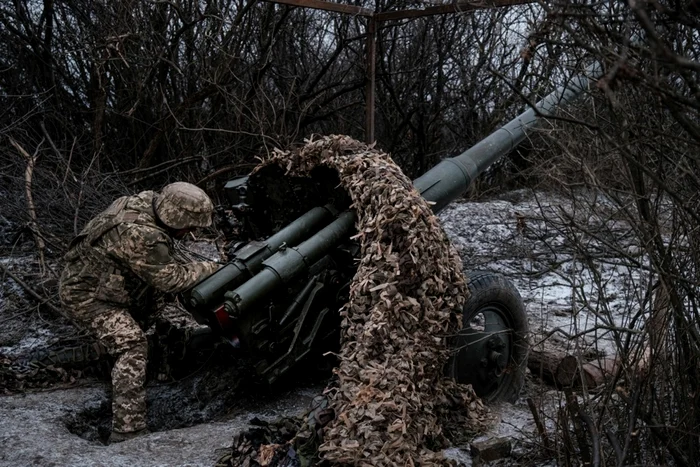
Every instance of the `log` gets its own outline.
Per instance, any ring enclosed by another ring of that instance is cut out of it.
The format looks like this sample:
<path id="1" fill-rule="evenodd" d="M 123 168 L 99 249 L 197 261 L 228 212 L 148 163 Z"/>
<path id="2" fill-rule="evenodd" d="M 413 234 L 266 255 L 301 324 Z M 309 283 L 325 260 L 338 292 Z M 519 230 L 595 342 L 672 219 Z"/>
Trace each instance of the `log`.
<path id="1" fill-rule="evenodd" d="M 619 364 L 616 358 L 605 358 L 588 362 L 580 362 L 579 358 L 571 355 L 567 355 L 560 362 L 556 372 L 556 382 L 565 387 L 584 387 L 588 389 L 593 389 L 602 385 L 617 372 Z"/>
<path id="2" fill-rule="evenodd" d="M 531 349 L 528 355 L 528 360 L 527 364 L 532 374 L 538 377 L 548 384 L 553 385 L 557 385 L 556 376 L 559 363 L 568 355 L 564 351 L 546 347 L 542 350 Z"/>
<path id="3" fill-rule="evenodd" d="M 574 356 L 550 345 L 544 345 L 539 350 L 533 349 L 529 352 L 527 365 L 532 374 L 542 379 L 545 383 L 559 387 L 579 388 L 584 386 L 589 390 L 600 386 L 613 376 L 618 369 L 619 363 L 617 358 L 603 358 L 588 361 L 584 356 Z"/>

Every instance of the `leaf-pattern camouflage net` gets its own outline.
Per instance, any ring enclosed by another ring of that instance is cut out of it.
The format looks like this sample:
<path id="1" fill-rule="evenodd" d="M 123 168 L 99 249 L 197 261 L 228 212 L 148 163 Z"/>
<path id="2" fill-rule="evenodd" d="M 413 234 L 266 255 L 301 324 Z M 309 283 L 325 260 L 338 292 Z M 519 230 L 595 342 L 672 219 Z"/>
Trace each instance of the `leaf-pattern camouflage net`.
<path id="1" fill-rule="evenodd" d="M 447 463 L 435 449 L 441 447 L 441 415 L 452 409 L 472 410 L 469 416 L 461 419 L 475 423 L 462 429 L 477 428 L 486 410 L 468 386 L 461 386 L 443 377 L 443 368 L 448 356 L 446 341 L 461 325 L 461 310 L 469 294 L 460 260 L 427 203 L 413 187 L 412 183 L 387 154 L 345 136 L 331 136 L 309 141 L 298 150 L 291 152 L 278 150 L 261 165 L 280 164 L 290 175 L 304 176 L 319 164 L 338 170 L 341 183 L 351 196 L 357 217 L 357 239 L 361 246 L 361 259 L 350 290 L 349 303 L 341 309 L 342 323 L 341 348 L 335 383 L 325 391 L 337 417 L 324 428 L 323 444 L 319 448 L 322 458 L 333 464 L 373 465 L 441 465 Z"/>

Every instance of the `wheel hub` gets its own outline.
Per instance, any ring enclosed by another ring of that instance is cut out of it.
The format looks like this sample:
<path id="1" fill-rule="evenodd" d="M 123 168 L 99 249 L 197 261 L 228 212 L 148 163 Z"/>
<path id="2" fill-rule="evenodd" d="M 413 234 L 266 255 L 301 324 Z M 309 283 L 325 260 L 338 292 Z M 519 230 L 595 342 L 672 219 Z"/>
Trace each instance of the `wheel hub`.
<path id="1" fill-rule="evenodd" d="M 505 364 L 502 353 L 506 346 L 505 342 L 497 335 L 493 335 L 487 339 L 486 343 L 487 355 L 481 361 L 481 365 L 484 370 L 486 377 L 492 377 L 496 378 L 499 377 L 505 368 Z"/>
<path id="2" fill-rule="evenodd" d="M 496 307 L 488 307 L 481 310 L 483 324 L 466 323 L 457 340 L 457 351 L 452 364 L 452 375 L 458 382 L 471 384 L 478 395 L 483 396 L 493 393 L 497 390 L 506 371 L 512 346 L 510 334 L 512 330 L 502 312 Z"/>

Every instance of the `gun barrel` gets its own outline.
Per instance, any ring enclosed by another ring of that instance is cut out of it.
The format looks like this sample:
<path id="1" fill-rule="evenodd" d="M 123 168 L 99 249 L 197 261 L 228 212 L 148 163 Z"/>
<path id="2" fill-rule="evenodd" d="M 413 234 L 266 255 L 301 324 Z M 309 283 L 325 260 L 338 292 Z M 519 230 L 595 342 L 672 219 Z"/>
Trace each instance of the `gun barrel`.
<path id="1" fill-rule="evenodd" d="M 530 108 L 458 156 L 444 160 L 414 181 L 414 185 L 425 199 L 434 203 L 433 211 L 438 212 L 465 193 L 474 179 L 500 158 L 514 149 L 527 137 L 527 130 L 533 128 L 541 121 L 539 116 L 552 116 L 557 108 L 572 101 L 588 88 L 590 81 L 602 76 L 602 68 L 596 63 L 587 69 L 585 73 L 574 78 L 566 85 L 554 91 L 537 103 L 534 108 Z"/>

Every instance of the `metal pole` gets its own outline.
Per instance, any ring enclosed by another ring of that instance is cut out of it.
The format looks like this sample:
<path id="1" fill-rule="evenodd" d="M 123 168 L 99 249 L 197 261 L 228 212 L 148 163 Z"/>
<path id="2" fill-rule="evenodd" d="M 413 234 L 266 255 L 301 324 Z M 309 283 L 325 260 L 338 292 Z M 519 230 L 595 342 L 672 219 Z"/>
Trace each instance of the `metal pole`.
<path id="1" fill-rule="evenodd" d="M 375 142 L 375 94 L 376 54 L 376 21 L 373 16 L 367 19 L 366 31 L 367 35 L 366 45 L 367 63 L 366 69 L 367 73 L 366 82 L 366 132 L 365 139 L 368 144 Z"/>

